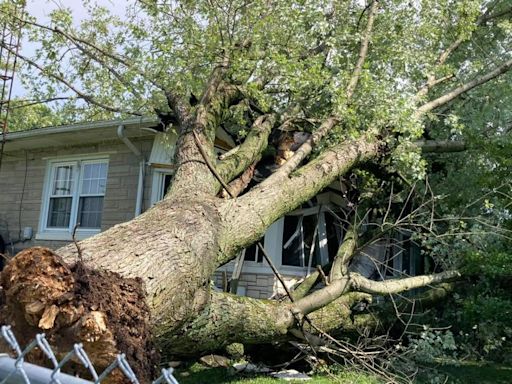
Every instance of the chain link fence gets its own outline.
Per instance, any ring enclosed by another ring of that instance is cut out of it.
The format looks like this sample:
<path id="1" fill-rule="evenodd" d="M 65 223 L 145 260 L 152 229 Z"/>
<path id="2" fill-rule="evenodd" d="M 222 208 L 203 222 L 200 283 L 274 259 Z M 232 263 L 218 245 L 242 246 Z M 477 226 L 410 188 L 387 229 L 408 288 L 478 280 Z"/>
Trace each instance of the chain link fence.
<path id="1" fill-rule="evenodd" d="M 139 380 L 134 373 L 124 355 L 120 354 L 104 371 L 98 374 L 81 344 L 75 344 L 72 349 L 59 362 L 44 335 L 39 333 L 33 341 L 22 350 L 10 327 L 3 325 L 1 329 L 1 336 L 13 351 L 14 357 L 7 354 L 0 354 L 0 384 L 81 384 L 102 383 L 117 367 L 131 383 L 138 384 Z M 61 372 L 62 367 L 73 359 L 74 362 L 79 362 L 88 370 L 93 381 L 86 380 Z M 55 368 L 51 369 L 28 363 L 24 361 L 25 356 L 35 348 L 39 348 Z M 173 375 L 173 368 L 161 370 L 161 376 L 151 383 L 155 384 L 179 384 Z"/>

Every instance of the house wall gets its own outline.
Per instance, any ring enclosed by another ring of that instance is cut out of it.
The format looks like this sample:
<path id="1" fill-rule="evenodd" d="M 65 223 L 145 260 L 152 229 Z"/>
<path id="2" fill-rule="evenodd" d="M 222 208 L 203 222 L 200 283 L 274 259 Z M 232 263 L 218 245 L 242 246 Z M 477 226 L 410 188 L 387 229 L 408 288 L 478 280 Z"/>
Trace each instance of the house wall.
<path id="1" fill-rule="evenodd" d="M 238 281 L 239 294 L 242 293 L 240 288 L 245 291 L 244 295 L 250 297 L 263 299 L 267 299 L 273 296 L 282 297 L 286 296 L 286 293 L 278 280 L 273 273 L 246 273 L 242 272 Z M 215 273 L 213 277 L 213 281 L 216 287 L 222 290 L 225 279 L 230 280 L 231 278 L 231 271 L 219 269 Z M 297 276 L 293 276 L 281 275 L 287 285 L 293 286 L 299 279 Z"/>
<path id="2" fill-rule="evenodd" d="M 118 223 L 126 221 L 134 217 L 136 200 L 139 168 L 139 159 L 119 140 L 90 145 L 47 148 L 22 152 L 11 152 L 4 154 L 3 163 L 0 172 L 0 233 L 6 242 L 19 240 L 19 228 L 33 227 L 33 235 L 31 240 L 14 243 L 14 253 L 24 248 L 37 245 L 56 248 L 69 243 L 65 241 L 47 240 L 37 240 L 36 235 L 38 231 L 44 183 L 49 160 L 80 155 L 84 156 L 104 153 L 109 160 L 106 191 L 102 219 L 102 231 Z M 150 152 L 152 144 L 152 137 L 131 140 L 147 158 Z M 149 207 L 149 203 L 151 183 L 151 172 L 147 171 L 145 179 L 144 207 Z M 13 251 L 12 247 L 8 246 L 8 251 Z"/>

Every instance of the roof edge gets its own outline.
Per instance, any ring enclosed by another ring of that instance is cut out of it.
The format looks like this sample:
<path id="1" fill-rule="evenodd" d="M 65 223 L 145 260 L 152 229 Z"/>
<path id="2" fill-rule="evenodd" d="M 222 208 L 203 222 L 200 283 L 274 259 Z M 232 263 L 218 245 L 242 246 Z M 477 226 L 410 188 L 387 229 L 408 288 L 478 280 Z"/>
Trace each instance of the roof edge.
<path id="1" fill-rule="evenodd" d="M 116 127 L 120 125 L 131 126 L 151 124 L 151 123 L 158 124 L 160 120 L 156 117 L 152 116 L 143 116 L 138 118 L 120 119 L 104 120 L 84 123 L 80 123 L 65 125 L 32 129 L 24 131 L 10 132 L 6 133 L 6 141 L 10 141 L 30 137 L 34 137 L 42 135 L 54 134 L 93 129 L 112 127 Z"/>

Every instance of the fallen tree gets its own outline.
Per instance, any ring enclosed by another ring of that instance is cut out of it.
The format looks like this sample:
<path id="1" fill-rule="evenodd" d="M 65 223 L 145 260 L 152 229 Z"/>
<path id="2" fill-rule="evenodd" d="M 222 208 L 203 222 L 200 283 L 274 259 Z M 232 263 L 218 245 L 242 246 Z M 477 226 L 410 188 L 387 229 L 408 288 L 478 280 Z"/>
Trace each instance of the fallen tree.
<path id="1" fill-rule="evenodd" d="M 372 1 L 368 7 L 333 5 L 329 10 L 292 2 L 270 4 L 232 1 L 229 8 L 183 3 L 181 8 L 170 4 L 139 3 L 154 24 L 152 31 L 131 23 L 130 28 L 157 46 L 172 75 L 161 72 L 162 61 L 149 62 L 146 68 L 139 66 L 140 52 L 131 51 L 121 54 L 112 49 L 106 35 L 94 40 L 90 31 L 76 32 L 72 26 L 44 26 L 31 19 L 26 22 L 50 40 L 73 45 L 82 62 L 93 63 L 98 80 L 118 82 L 123 94 L 131 91 L 134 97 L 120 108 L 106 103 L 110 96 L 89 94 L 95 88 L 85 81 L 81 90 L 67 80 L 65 74 L 46 66 L 44 57 L 41 62 L 17 53 L 29 68 L 75 92 L 94 109 L 129 112 L 129 107 L 144 99 L 142 90 L 133 89 L 140 80 L 161 97 L 152 107 L 169 129 L 179 133 L 175 154 L 175 175 L 164 200 L 129 222 L 119 224 L 95 236 L 53 251 L 42 248 L 27 249 L 16 256 L 2 272 L 3 302 L 2 319 L 15 325 L 17 332 L 28 338 L 43 328 L 56 348 L 64 351 L 72 340 L 82 340 L 96 364 L 105 365 L 119 351 L 126 353 L 136 369 L 148 376 L 157 358 L 156 350 L 178 355 L 194 355 L 220 349 L 234 342 L 250 344 L 290 339 L 305 333 L 304 324 L 309 324 L 308 332 L 315 332 L 314 323 L 328 331 L 348 322 L 351 306 L 365 294 L 386 295 L 454 280 L 461 275 L 456 271 L 375 282 L 347 269 L 357 249 L 357 233 L 345 237 L 332 264 L 328 285 L 311 293 L 311 286 L 299 288 L 293 300 L 283 302 L 254 299 L 213 291 L 209 282 L 215 270 L 262 237 L 271 224 L 321 192 L 341 176 L 370 163 L 380 165 L 402 151 L 404 142 L 409 154 L 417 154 L 415 143 L 423 130 L 422 122 L 428 112 L 453 102 L 462 95 L 506 73 L 512 66 L 511 59 L 456 85 L 440 75 L 467 58 L 457 58 L 448 66 L 447 61 L 457 49 L 469 55 L 475 53 L 464 45 L 483 28 L 493 28 L 491 6 L 478 12 L 455 14 L 458 24 L 473 27 L 455 31 L 460 35 L 445 48 L 451 37 L 440 34 L 441 41 L 428 47 L 436 61 L 414 62 L 415 45 L 407 43 L 407 56 L 397 58 L 401 64 L 407 59 L 419 66 L 428 64 L 429 72 L 426 81 L 401 70 L 401 65 L 380 66 L 385 58 L 380 46 L 372 56 L 370 43 L 391 36 L 399 40 L 402 32 L 389 30 L 401 25 L 394 13 L 418 17 L 435 32 L 447 26 L 433 21 L 416 9 L 404 9 L 394 3 Z M 249 184 L 247 177 L 264 154 L 273 133 L 291 128 L 312 133 L 286 161 L 263 181 Z M 232 125 L 241 142 L 237 148 L 218 160 L 214 151 L 215 131 Z M 184 85 L 177 59 L 189 55 L 190 61 L 182 70 L 206 60 L 207 65 L 189 70 L 199 77 Z M 431 144 L 422 140 L 421 148 L 444 152 L 442 148 L 460 150 L 462 146 L 439 140 Z M 168 22 L 181 40 L 163 49 L 156 37 L 168 38 Z M 365 26 L 352 38 L 337 40 L 346 31 L 345 23 L 356 26 L 364 20 Z M 309 31 L 314 23 L 327 23 L 326 31 Z M 315 320 L 315 312 L 321 310 L 336 313 Z M 404 20 L 402 27 L 409 31 L 417 21 Z M 298 8 L 309 18 L 293 21 Z M 281 18 L 291 21 L 292 31 L 283 28 Z M 346 68 L 338 62 L 344 54 L 351 64 Z M 197 46 L 209 49 L 199 59 Z M 272 32 L 269 37 L 262 34 L 266 27 Z M 465 77 L 474 76 L 471 69 Z"/>

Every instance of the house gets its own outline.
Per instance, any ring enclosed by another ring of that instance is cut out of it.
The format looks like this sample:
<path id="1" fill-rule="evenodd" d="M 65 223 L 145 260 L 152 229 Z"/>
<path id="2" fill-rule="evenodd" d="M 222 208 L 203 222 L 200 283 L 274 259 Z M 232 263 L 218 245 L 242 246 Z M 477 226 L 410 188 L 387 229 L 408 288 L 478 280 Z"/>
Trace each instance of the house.
<path id="1" fill-rule="evenodd" d="M 55 248 L 65 245 L 75 238 L 79 240 L 89 237 L 114 225 L 132 219 L 161 199 L 172 178 L 173 170 L 173 149 L 177 136 L 172 133 L 163 133 L 161 123 L 155 118 L 144 117 L 123 120 L 105 121 L 41 128 L 7 134 L 0 173 L 0 234 L 6 253 L 14 254 L 24 248 L 38 245 Z M 302 207 L 275 222 L 269 229 L 262 240 L 264 247 L 281 273 L 290 284 L 298 281 L 320 265 L 325 265 L 332 259 L 343 236 L 343 228 L 339 219 L 343 214 L 344 200 L 336 188 L 328 188 Z M 214 277 L 217 286 L 244 295 L 263 298 L 274 296 L 279 289 L 276 279 L 257 247 L 253 244 L 238 259 L 219 268 Z M 395 246 L 376 245 L 367 248 L 372 257 L 361 255 L 353 267 L 366 274 L 379 273 L 381 278 L 406 269 L 412 274 L 418 269 L 417 258 L 411 257 L 412 247 L 400 250 Z M 228 134 L 219 129 L 216 141 L 218 154 L 236 145 Z"/>

